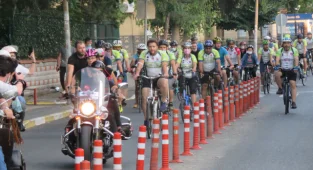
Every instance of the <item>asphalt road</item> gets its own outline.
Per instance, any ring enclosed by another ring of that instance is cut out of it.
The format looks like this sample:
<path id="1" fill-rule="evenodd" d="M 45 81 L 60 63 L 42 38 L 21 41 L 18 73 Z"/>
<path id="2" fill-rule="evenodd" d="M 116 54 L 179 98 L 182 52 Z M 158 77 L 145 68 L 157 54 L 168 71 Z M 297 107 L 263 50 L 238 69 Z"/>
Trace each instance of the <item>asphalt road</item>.
<path id="1" fill-rule="evenodd" d="M 298 97 L 297 101 L 298 109 L 292 110 L 290 114 L 285 116 L 282 97 L 274 94 L 278 88 L 272 89 L 272 94 L 264 96 L 262 94 L 261 104 L 241 119 L 236 121 L 230 126 L 223 130 L 221 135 L 215 135 L 215 139 L 209 141 L 209 145 L 202 145 L 202 150 L 196 151 L 192 151 L 195 155 L 191 157 L 180 157 L 185 162 L 182 164 L 170 164 L 172 169 L 187 170 L 191 169 L 204 170 L 210 169 L 219 170 L 261 170 L 265 169 L 304 170 L 312 169 L 313 165 L 313 136 L 311 132 L 313 118 L 311 102 L 313 98 L 313 77 L 308 78 L 307 86 L 303 87 L 299 83 L 298 90 Z M 64 119 L 30 129 L 23 134 L 25 143 L 21 147 L 27 163 L 27 168 L 33 170 L 72 170 L 74 165 L 74 160 L 69 157 L 62 154 L 61 149 L 60 137 L 63 133 L 63 129 L 67 121 Z M 136 110 L 131 108 L 133 99 L 125 109 L 128 112 L 124 114 L 130 117 L 134 125 L 134 133 L 132 139 L 128 141 L 123 141 L 123 169 L 132 170 L 136 170 L 136 160 L 138 128 L 143 122 L 143 116 Z M 151 141 L 146 141 L 145 170 L 149 167 Z M 113 163 L 111 158 L 104 167 L 104 169 L 113 169 Z M 180 138 L 182 139 L 183 130 L 182 122 L 180 125 Z M 180 139 L 180 150 L 182 153 L 182 141 Z M 159 155 L 159 165 L 161 160 Z M 172 135 L 170 133 L 170 140 Z"/>

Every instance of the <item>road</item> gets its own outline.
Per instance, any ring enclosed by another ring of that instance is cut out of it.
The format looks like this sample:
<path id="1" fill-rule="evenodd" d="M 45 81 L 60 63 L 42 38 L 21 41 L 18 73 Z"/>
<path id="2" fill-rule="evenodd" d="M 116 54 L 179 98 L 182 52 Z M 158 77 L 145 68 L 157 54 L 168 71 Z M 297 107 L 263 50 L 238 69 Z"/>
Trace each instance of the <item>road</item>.
<path id="1" fill-rule="evenodd" d="M 282 98 L 275 94 L 277 88 L 272 88 L 272 94 L 266 96 L 262 95 L 261 104 L 246 115 L 242 119 L 238 120 L 224 130 L 221 135 L 215 135 L 215 139 L 209 141 L 209 145 L 202 145 L 202 150 L 196 151 L 192 151 L 195 155 L 191 157 L 180 157 L 185 162 L 182 164 L 170 164 L 172 169 L 186 170 L 191 168 L 199 170 L 215 169 L 218 170 L 261 170 L 265 169 L 304 170 L 312 169 L 313 163 L 313 150 L 312 146 L 313 140 L 313 136 L 311 132 L 313 119 L 312 108 L 309 102 L 313 100 L 313 77 L 308 78 L 307 86 L 298 85 L 298 97 L 297 101 L 298 109 L 292 110 L 290 114 L 285 115 Z M 23 134 L 25 144 L 21 147 L 26 158 L 28 169 L 35 170 L 73 170 L 74 160 L 62 154 L 61 151 L 60 137 L 67 120 L 64 119 L 33 128 Z M 134 100 L 131 100 L 125 110 L 129 111 L 124 114 L 132 119 L 134 126 L 134 134 L 131 140 L 127 141 L 123 141 L 123 168 L 129 170 L 136 170 L 136 151 L 138 132 L 138 127 L 143 123 L 143 116 L 136 110 L 131 108 Z M 150 140 L 146 144 L 145 169 L 148 169 L 150 157 Z M 104 169 L 113 169 L 112 159 L 110 159 L 104 167 Z M 182 151 L 182 135 L 180 135 L 180 151 Z M 183 126 L 180 122 L 180 134 L 182 134 Z M 159 164 L 161 160 L 159 155 Z"/>

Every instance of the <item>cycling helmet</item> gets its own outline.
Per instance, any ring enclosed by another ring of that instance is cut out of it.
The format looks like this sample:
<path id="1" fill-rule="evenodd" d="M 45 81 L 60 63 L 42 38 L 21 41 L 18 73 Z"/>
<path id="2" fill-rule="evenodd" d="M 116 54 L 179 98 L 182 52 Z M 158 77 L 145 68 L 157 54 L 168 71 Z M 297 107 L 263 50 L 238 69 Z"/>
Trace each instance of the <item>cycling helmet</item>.
<path id="1" fill-rule="evenodd" d="M 222 39 L 219 37 L 215 37 L 213 40 L 214 44 L 221 42 L 222 42 Z"/>
<path id="2" fill-rule="evenodd" d="M 115 47 L 119 47 L 122 46 L 122 41 L 120 40 L 114 40 L 113 43 L 114 48 Z"/>
<path id="3" fill-rule="evenodd" d="M 185 42 L 182 46 L 184 47 L 182 48 L 190 47 L 193 45 L 189 42 Z"/>
<path id="4" fill-rule="evenodd" d="M 178 44 L 176 40 L 174 40 L 170 42 L 170 46 L 178 46 Z"/>
<path id="5" fill-rule="evenodd" d="M 291 37 L 290 34 L 285 34 L 284 38 L 285 37 L 291 38 L 289 37 Z"/>
<path id="6" fill-rule="evenodd" d="M 97 53 L 95 49 L 88 49 L 86 52 L 86 57 L 88 58 L 89 57 L 96 56 Z"/>
<path id="7" fill-rule="evenodd" d="M 270 36 L 266 36 L 265 35 L 264 40 L 270 40 L 272 38 Z"/>
<path id="8" fill-rule="evenodd" d="M 297 39 L 303 39 L 303 35 L 302 34 L 298 34 L 297 37 Z"/>
<path id="9" fill-rule="evenodd" d="M 283 37 L 282 42 L 285 43 L 283 42 L 287 42 L 291 43 L 292 39 L 291 41 L 290 37 Z"/>
<path id="10" fill-rule="evenodd" d="M 105 64 L 101 61 L 97 60 L 98 61 L 94 61 L 91 65 L 91 67 L 96 68 L 100 68 L 104 69 L 105 68 Z"/>
<path id="11" fill-rule="evenodd" d="M 262 44 L 264 45 L 268 45 L 269 44 L 268 40 L 263 40 Z"/>
<path id="12" fill-rule="evenodd" d="M 206 40 L 204 44 L 204 47 L 213 47 L 213 41 L 211 40 Z"/>
<path id="13" fill-rule="evenodd" d="M 243 45 L 247 45 L 247 43 L 243 41 L 241 43 L 240 41 L 240 46 Z"/>
<path id="14" fill-rule="evenodd" d="M 103 56 L 105 53 L 103 49 L 101 48 L 97 48 L 95 51 L 97 56 Z"/>
<path id="15" fill-rule="evenodd" d="M 169 45 L 167 41 L 168 40 L 161 40 L 158 42 L 158 46 L 164 45 L 168 46 Z"/>
<path id="16" fill-rule="evenodd" d="M 111 49 L 112 49 L 112 44 L 110 43 L 106 43 L 104 46 L 104 47 L 106 50 Z"/>
<path id="17" fill-rule="evenodd" d="M 142 44 L 138 44 L 137 49 L 142 50 L 146 50 L 147 49 L 146 45 L 141 43 Z"/>
<path id="18" fill-rule="evenodd" d="M 229 45 L 230 44 L 235 44 L 235 41 L 233 39 L 229 39 L 227 44 Z"/>
<path id="19" fill-rule="evenodd" d="M 308 32 L 307 35 L 312 35 L 312 33 L 310 32 Z"/>
<path id="20" fill-rule="evenodd" d="M 11 57 L 10 53 L 8 51 L 4 50 L 0 50 L 0 56 L 9 57 Z"/>
<path id="21" fill-rule="evenodd" d="M 250 48 L 254 49 L 253 45 L 248 45 L 246 49 L 248 50 Z"/>
<path id="22" fill-rule="evenodd" d="M 12 46 L 6 46 L 1 49 L 4 50 L 5 50 L 10 53 L 17 53 L 17 50 Z"/>
<path id="23" fill-rule="evenodd" d="M 104 46 L 105 42 L 102 40 L 98 40 L 95 45 L 97 49 L 98 48 L 102 48 Z"/>

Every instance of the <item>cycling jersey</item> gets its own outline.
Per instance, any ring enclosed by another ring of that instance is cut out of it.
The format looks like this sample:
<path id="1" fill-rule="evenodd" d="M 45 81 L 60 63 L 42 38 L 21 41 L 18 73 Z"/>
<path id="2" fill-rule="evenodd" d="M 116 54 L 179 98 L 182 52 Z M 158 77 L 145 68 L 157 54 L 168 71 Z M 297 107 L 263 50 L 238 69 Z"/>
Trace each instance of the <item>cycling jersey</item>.
<path id="1" fill-rule="evenodd" d="M 281 62 L 281 67 L 284 69 L 291 69 L 295 66 L 294 63 L 294 57 L 299 57 L 299 54 L 297 49 L 293 47 L 291 47 L 293 48 L 288 50 L 290 51 L 286 51 L 282 48 L 280 48 L 277 52 L 276 57 L 280 58 Z"/>
<path id="2" fill-rule="evenodd" d="M 122 65 L 123 71 L 127 71 L 127 67 L 125 61 L 126 59 L 130 59 L 129 58 L 127 51 L 124 49 L 122 49 L 118 52 L 120 53 L 120 57 L 122 61 Z"/>
<path id="3" fill-rule="evenodd" d="M 197 63 L 197 61 L 196 57 L 192 54 L 189 55 L 191 56 L 187 58 L 185 56 L 182 58 L 180 58 L 177 60 L 177 64 L 180 65 L 181 68 L 184 73 L 184 77 L 188 78 L 192 78 L 192 73 L 193 63 Z"/>
<path id="4" fill-rule="evenodd" d="M 274 55 L 275 55 L 274 52 L 274 50 L 270 48 L 266 51 L 261 47 L 260 49 L 259 47 L 258 54 L 259 55 L 261 55 L 261 61 L 263 61 L 263 63 L 266 63 L 270 61 L 270 57 Z"/>
<path id="5" fill-rule="evenodd" d="M 112 50 L 112 54 L 111 55 L 108 53 L 106 53 L 106 57 L 109 57 L 111 59 L 112 63 L 112 68 L 114 71 L 118 70 L 117 65 L 117 61 L 120 60 L 121 60 L 120 53 L 118 52 L 120 51 Z"/>
<path id="6" fill-rule="evenodd" d="M 307 38 L 305 39 L 307 43 L 307 49 L 313 49 L 313 38 L 309 39 Z"/>
<path id="7" fill-rule="evenodd" d="M 224 48 L 222 47 L 218 49 L 215 48 L 219 53 L 220 56 L 221 66 L 225 66 L 226 55 L 227 57 L 228 55 L 228 51 Z"/>
<path id="8" fill-rule="evenodd" d="M 166 54 L 168 55 L 169 59 L 169 61 L 176 60 L 174 61 L 178 60 L 175 58 L 175 54 L 172 52 L 168 50 L 166 50 Z M 173 71 L 171 64 L 170 62 L 168 66 L 169 70 L 169 75 L 172 75 Z"/>
<path id="9" fill-rule="evenodd" d="M 238 64 L 239 64 L 238 61 L 237 56 L 240 55 L 240 49 L 236 47 L 232 49 L 228 48 L 227 50 L 231 61 L 233 65 Z M 229 62 L 228 65 L 230 65 Z"/>
<path id="10" fill-rule="evenodd" d="M 145 64 L 146 72 L 147 76 L 152 76 L 150 77 L 157 76 L 161 73 L 162 73 L 162 62 L 169 62 L 169 56 L 166 54 L 167 53 L 159 50 L 153 57 L 148 51 L 149 50 L 146 50 L 142 52 L 139 58 L 145 60 L 144 66 Z"/>
<path id="11" fill-rule="evenodd" d="M 215 67 L 215 60 L 220 59 L 220 56 L 218 51 L 214 49 L 211 50 L 213 51 L 209 54 L 205 53 L 204 50 L 201 50 L 198 55 L 198 60 L 199 62 L 203 62 L 203 68 L 205 72 L 209 72 L 213 70 Z"/>
<path id="12" fill-rule="evenodd" d="M 176 61 L 179 57 L 180 59 L 183 55 L 182 49 L 176 49 L 176 51 L 174 51 L 170 50 L 170 52 L 174 53 L 175 58 L 176 56 Z"/>
<path id="13" fill-rule="evenodd" d="M 294 47 L 298 50 L 299 54 L 303 54 L 304 52 L 304 46 L 307 46 L 307 43 L 305 39 L 302 40 L 302 42 L 298 42 L 297 38 L 293 43 L 293 47 Z"/>

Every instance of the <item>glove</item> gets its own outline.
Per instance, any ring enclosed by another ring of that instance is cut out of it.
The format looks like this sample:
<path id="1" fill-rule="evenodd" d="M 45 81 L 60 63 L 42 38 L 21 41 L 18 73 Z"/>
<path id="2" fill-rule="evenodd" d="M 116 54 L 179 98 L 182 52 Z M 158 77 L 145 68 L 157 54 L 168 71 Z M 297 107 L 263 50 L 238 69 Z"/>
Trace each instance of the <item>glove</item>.
<path id="1" fill-rule="evenodd" d="M 276 65 L 274 68 L 274 70 L 279 70 L 280 66 L 281 65 Z"/>

